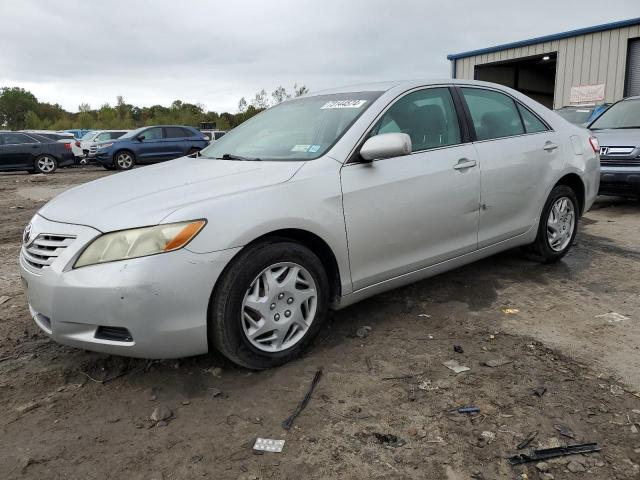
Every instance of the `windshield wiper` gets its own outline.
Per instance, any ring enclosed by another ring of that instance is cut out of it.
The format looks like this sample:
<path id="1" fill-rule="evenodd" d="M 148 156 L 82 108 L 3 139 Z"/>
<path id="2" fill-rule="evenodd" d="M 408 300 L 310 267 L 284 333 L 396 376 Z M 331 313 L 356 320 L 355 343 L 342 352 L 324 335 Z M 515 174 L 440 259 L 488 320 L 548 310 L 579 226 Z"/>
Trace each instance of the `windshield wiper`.
<path id="1" fill-rule="evenodd" d="M 226 153 L 225 153 L 219 159 L 225 160 L 229 160 L 250 161 L 260 161 L 263 159 L 255 157 L 247 157 Z"/>

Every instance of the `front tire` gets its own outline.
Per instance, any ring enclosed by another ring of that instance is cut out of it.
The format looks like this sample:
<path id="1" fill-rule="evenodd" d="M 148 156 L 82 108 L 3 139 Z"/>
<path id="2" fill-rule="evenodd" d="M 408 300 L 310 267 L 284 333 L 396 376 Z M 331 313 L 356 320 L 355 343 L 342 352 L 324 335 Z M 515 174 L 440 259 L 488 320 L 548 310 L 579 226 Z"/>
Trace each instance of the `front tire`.
<path id="1" fill-rule="evenodd" d="M 209 343 L 233 362 L 251 369 L 265 369 L 283 364 L 299 356 L 318 333 L 327 315 L 329 300 L 329 283 L 326 271 L 318 257 L 303 245 L 284 239 L 274 239 L 248 247 L 235 258 L 222 275 L 212 297 L 209 310 Z"/>
<path id="2" fill-rule="evenodd" d="M 565 185 L 557 185 L 551 192 L 546 202 L 542 212 L 535 242 L 529 246 L 532 253 L 543 263 L 550 263 L 560 260 L 570 249 L 574 241 L 578 228 L 580 207 L 574 190 Z"/>
<path id="3" fill-rule="evenodd" d="M 34 162 L 34 168 L 37 173 L 47 174 L 51 174 L 55 172 L 58 165 L 57 160 L 53 157 L 49 155 L 40 155 Z"/>
<path id="4" fill-rule="evenodd" d="M 133 167 L 135 163 L 135 159 L 133 153 L 126 151 L 120 151 L 115 154 L 113 162 L 116 169 L 121 170 L 129 170 Z"/>

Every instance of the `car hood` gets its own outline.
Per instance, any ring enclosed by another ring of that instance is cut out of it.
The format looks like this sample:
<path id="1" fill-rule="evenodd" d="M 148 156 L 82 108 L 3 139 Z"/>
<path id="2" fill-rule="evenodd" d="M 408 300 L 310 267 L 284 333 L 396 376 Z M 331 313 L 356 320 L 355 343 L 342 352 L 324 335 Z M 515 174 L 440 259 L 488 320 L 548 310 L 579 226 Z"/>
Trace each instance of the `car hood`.
<path id="1" fill-rule="evenodd" d="M 157 224 L 170 214 L 186 206 L 214 199 L 218 197 L 269 186 L 288 181 L 305 162 L 272 162 L 238 161 L 183 157 L 175 160 L 116 174 L 75 187 L 54 198 L 39 211 L 40 215 L 50 220 L 93 227 L 103 232 Z"/>
<path id="2" fill-rule="evenodd" d="M 592 130 L 593 135 L 595 135 L 598 141 L 601 146 L 640 146 L 640 129 L 605 129 L 601 130 Z"/>

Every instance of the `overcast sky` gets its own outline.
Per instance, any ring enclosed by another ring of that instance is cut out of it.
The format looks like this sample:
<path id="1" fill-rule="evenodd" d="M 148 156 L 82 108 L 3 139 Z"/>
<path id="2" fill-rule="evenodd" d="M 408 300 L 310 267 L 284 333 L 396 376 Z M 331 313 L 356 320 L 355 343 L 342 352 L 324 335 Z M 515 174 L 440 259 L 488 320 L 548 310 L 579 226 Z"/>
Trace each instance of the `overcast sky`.
<path id="1" fill-rule="evenodd" d="M 82 102 L 97 107 L 106 102 L 113 104 L 117 95 L 136 105 L 170 104 L 174 99 L 203 104 L 208 110 L 236 112 L 239 97 L 251 97 L 263 87 L 270 92 L 280 84 L 290 89 L 294 83 L 305 84 L 312 90 L 364 82 L 396 79 L 449 77 L 450 67 L 445 55 L 557 32 L 640 16 L 640 0 L 541 0 L 525 2 L 510 0 L 338 0 L 224 0 L 124 0 L 0 0 L 0 86 L 20 86 L 33 92 L 42 101 L 57 103 L 74 112 Z"/>

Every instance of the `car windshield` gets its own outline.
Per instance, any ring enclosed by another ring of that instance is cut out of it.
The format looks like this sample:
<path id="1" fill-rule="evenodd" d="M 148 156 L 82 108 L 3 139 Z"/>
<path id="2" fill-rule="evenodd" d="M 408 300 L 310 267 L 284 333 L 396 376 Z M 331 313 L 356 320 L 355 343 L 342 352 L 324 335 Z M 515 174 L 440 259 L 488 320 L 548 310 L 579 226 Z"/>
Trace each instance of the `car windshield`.
<path id="1" fill-rule="evenodd" d="M 201 151 L 202 156 L 210 158 L 238 160 L 310 160 L 320 157 L 330 148 L 381 93 L 368 91 L 305 97 L 288 101 L 273 107 L 253 117 L 223 136 L 217 141 Z"/>
<path id="2" fill-rule="evenodd" d="M 587 107 L 583 108 L 569 108 L 557 110 L 556 113 L 571 123 L 579 125 L 584 124 L 588 121 L 594 109 L 593 107 Z"/>
<path id="3" fill-rule="evenodd" d="M 90 131 L 86 133 L 85 134 L 85 135 L 81 137 L 81 140 L 87 140 L 93 137 L 98 132 L 94 131 Z"/>
<path id="4" fill-rule="evenodd" d="M 619 129 L 640 128 L 640 99 L 635 99 L 631 100 L 623 100 L 613 105 L 592 123 L 589 128 L 593 130 L 608 129 Z"/>

